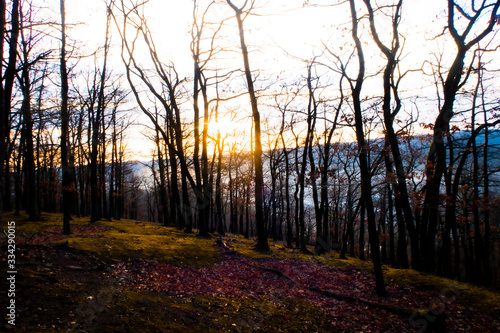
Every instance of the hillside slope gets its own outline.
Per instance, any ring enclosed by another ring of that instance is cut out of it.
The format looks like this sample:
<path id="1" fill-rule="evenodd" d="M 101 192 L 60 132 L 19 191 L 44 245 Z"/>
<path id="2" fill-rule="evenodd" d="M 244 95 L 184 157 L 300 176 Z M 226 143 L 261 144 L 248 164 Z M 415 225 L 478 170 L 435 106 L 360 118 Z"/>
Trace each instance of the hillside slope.
<path id="1" fill-rule="evenodd" d="M 137 221 L 103 221 L 90 225 L 86 219 L 74 219 L 71 236 L 61 235 L 61 215 L 44 215 L 45 222 L 30 222 L 8 215 L 6 221 L 15 221 L 16 263 L 17 274 L 15 283 L 16 327 L 3 322 L 1 331 L 50 332 L 86 331 L 137 332 L 343 332 L 351 331 L 378 332 L 442 331 L 445 324 L 449 332 L 500 332 L 500 294 L 496 292 L 408 270 L 385 269 L 389 297 L 379 298 L 375 295 L 370 263 L 352 258 L 340 261 L 335 253 L 324 256 L 306 255 L 278 244 L 271 244 L 272 253 L 254 252 L 252 241 L 233 235 L 222 238 L 201 239 L 173 228 Z M 1 236 L 2 254 L 7 252 L 6 238 Z M 3 278 L 2 295 L 10 288 Z M 8 258 L 4 254 L 2 264 Z"/>

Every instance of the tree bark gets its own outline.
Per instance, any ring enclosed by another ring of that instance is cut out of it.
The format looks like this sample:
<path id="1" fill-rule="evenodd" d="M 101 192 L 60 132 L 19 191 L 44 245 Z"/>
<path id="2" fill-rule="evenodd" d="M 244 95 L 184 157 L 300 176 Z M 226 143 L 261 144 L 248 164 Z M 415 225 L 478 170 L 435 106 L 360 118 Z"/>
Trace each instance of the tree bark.
<path id="1" fill-rule="evenodd" d="M 23 95 L 23 99 L 21 107 L 23 122 L 22 120 L 24 144 L 24 167 L 26 174 L 26 180 L 27 204 L 26 208 L 29 216 L 29 220 L 34 221 L 39 220 L 40 214 L 38 203 L 38 193 L 36 180 L 34 154 L 33 137 L 33 124 L 31 112 L 31 85 L 28 65 L 27 50 L 23 49 L 24 59 L 24 63 L 20 80 L 21 82 L 21 88 Z"/>
<path id="2" fill-rule="evenodd" d="M 415 267 L 419 267 L 419 259 L 418 236 L 409 199 L 403 160 L 400 149 L 397 135 L 394 128 L 394 121 L 401 108 L 401 102 L 399 99 L 397 83 L 394 74 L 398 61 L 397 56 L 400 48 L 399 33 L 399 24 L 401 17 L 401 8 L 403 1 L 399 0 L 396 5 L 396 9 L 392 18 L 392 44 L 390 48 L 381 43 L 375 23 L 374 11 L 369 0 L 363 0 L 368 10 L 372 35 L 377 45 L 387 59 L 387 63 L 384 70 L 383 81 L 383 89 L 384 91 L 383 104 L 384 123 L 386 132 L 386 140 L 389 142 L 393 158 L 396 179 L 393 185 L 396 204 L 396 209 L 401 211 L 400 215 L 404 220 L 398 219 L 401 227 L 404 223 L 408 230 L 411 242 L 412 263 Z M 402 266 L 407 268 L 407 259 L 400 258 Z M 393 108 L 391 95 L 394 95 L 396 105 Z M 394 172 L 391 167 L 390 173 Z M 402 237 L 407 237 L 403 233 Z M 404 245 L 406 248 L 406 240 Z"/>
<path id="3" fill-rule="evenodd" d="M 72 190 L 71 177 L 72 171 L 69 164 L 69 156 L 68 138 L 69 122 L 68 99 L 68 73 L 66 61 L 66 43 L 65 0 L 60 0 L 61 26 L 61 49 L 60 64 L 61 86 L 61 156 L 62 178 L 62 187 L 63 197 L 62 201 L 63 211 L 63 234 L 68 235 L 70 232 L 71 206 L 71 198 Z"/>
<path id="4" fill-rule="evenodd" d="M 280 135 L 283 147 L 283 151 L 285 163 L 285 187 L 284 192 L 286 204 L 285 212 L 286 216 L 287 240 L 287 246 L 292 248 L 292 241 L 293 236 L 292 229 L 291 216 L 290 193 L 290 187 L 289 183 L 290 171 L 289 158 L 285 140 L 283 135 L 285 124 L 285 111 L 283 111 L 282 118 L 282 123 L 280 131 Z"/>
<path id="5" fill-rule="evenodd" d="M 7 108 L 6 97 L 3 79 L 0 82 L 0 221 L 3 221 L 3 212 L 7 205 L 5 205 L 5 197 L 10 196 L 10 194 L 6 190 L 4 194 L 5 186 L 5 180 L 9 173 L 5 170 L 6 160 L 5 158 L 6 154 L 6 144 L 5 139 L 7 131 L 7 121 L 10 108 Z M 6 17 L 6 0 L 1 0 L 0 5 L 0 63 L 4 63 L 4 45 Z"/>
<path id="6" fill-rule="evenodd" d="M 7 203 L 6 208 L 9 206 L 10 194 L 7 190 L 11 187 L 4 186 L 10 183 L 4 180 L 8 177 L 10 177 L 9 173 L 8 164 L 5 159 L 9 157 L 7 153 L 7 144 L 10 133 L 10 121 L 12 93 L 16 72 L 17 50 L 17 45 L 19 33 L 19 0 L 12 0 L 11 14 L 12 20 L 11 25 L 12 27 L 10 35 L 7 67 L 2 77 L 2 81 L 0 85 L 0 176 L 0 221 L 3 216 L 4 206 L 4 202 Z M 4 62 L 4 43 L 6 32 L 5 28 L 6 22 L 6 0 L 0 2 L 0 12 L 1 35 L 0 47 L 1 53 L 0 58 L 2 65 Z"/>
<path id="7" fill-rule="evenodd" d="M 255 136 L 254 156 L 253 154 L 255 169 L 255 208 L 257 232 L 258 241 L 257 239 L 256 249 L 263 251 L 269 251 L 269 247 L 267 239 L 267 233 L 264 221 L 263 208 L 263 177 L 262 154 L 260 114 L 258 108 L 257 99 L 253 82 L 249 61 L 248 52 L 245 40 L 242 15 L 243 11 L 243 8 L 238 8 L 229 0 L 226 1 L 235 12 L 238 25 L 240 40 L 240 44 L 243 58 L 245 75 L 249 94 L 254 124 Z"/>
<path id="8" fill-rule="evenodd" d="M 361 185 L 362 199 L 366 210 L 369 236 L 369 241 L 372 253 L 371 257 L 374 267 L 377 295 L 382 296 L 386 294 L 381 263 L 378 233 L 376 227 L 376 222 L 371 190 L 371 178 L 367 155 L 367 144 L 365 140 L 363 125 L 363 121 L 361 103 L 361 92 L 362 84 L 364 79 L 365 71 L 364 57 L 361 42 L 358 35 L 358 20 L 354 0 L 350 0 L 350 5 L 352 20 L 352 34 L 356 47 L 359 65 L 359 70 L 355 85 L 351 83 L 355 123 L 356 137 L 358 144 L 359 166 L 361 174 Z"/>
<path id="9" fill-rule="evenodd" d="M 490 33 L 497 21 L 497 13 L 500 5 L 500 1 L 490 4 L 483 3 L 478 11 L 472 16 L 467 16 L 468 23 L 461 35 L 455 27 L 455 1 L 448 0 L 448 30 L 456 43 L 457 51 L 454 60 L 444 82 L 444 102 L 434 124 L 434 133 L 428 156 L 426 168 L 426 190 L 421 225 L 421 238 L 420 247 L 424 252 L 425 270 L 433 272 L 435 268 L 436 240 L 438 220 L 439 220 L 440 190 L 441 181 L 446 168 L 446 151 L 444 143 L 444 139 L 448 132 L 450 121 L 453 116 L 453 110 L 455 98 L 458 91 L 467 79 L 469 75 L 465 75 L 465 81 L 461 82 L 464 72 L 464 61 L 469 49 L 478 43 Z M 475 32 L 475 36 L 470 41 L 466 42 L 469 33 L 473 30 L 472 28 L 477 22 L 483 11 L 491 6 L 490 22 L 482 32 Z"/>

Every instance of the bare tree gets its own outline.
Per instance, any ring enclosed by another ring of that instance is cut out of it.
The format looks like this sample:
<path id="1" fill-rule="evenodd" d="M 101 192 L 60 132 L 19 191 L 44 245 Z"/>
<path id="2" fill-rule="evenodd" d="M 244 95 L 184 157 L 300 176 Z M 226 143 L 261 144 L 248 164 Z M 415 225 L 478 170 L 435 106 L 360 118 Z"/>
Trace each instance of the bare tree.
<path id="1" fill-rule="evenodd" d="M 316 213 L 316 224 L 317 228 L 316 243 L 316 253 L 326 251 L 330 251 L 332 247 L 329 219 L 329 185 L 330 165 L 332 161 L 332 156 L 331 152 L 332 148 L 332 138 L 339 124 L 339 116 L 344 104 L 344 99 L 342 83 L 345 79 L 342 73 L 339 82 L 339 92 L 338 103 L 334 108 L 335 114 L 333 120 L 329 121 L 329 118 L 326 114 L 327 107 L 325 105 L 325 117 L 324 115 L 325 127 L 324 140 L 322 149 L 318 148 L 322 162 L 319 168 L 320 178 L 320 201 Z M 327 123 L 330 123 L 331 128 L 327 128 Z M 316 177 L 314 177 L 313 182 L 315 182 Z"/>
<path id="2" fill-rule="evenodd" d="M 33 139 L 33 120 L 32 111 L 33 107 L 31 98 L 34 88 L 35 83 L 38 78 L 33 76 L 35 66 L 48 55 L 51 51 L 45 51 L 37 55 L 32 54 L 37 42 L 39 38 L 38 33 L 34 32 L 32 26 L 33 22 L 32 17 L 32 8 L 31 3 L 28 3 L 28 12 L 24 14 L 22 6 L 20 9 L 20 34 L 21 38 L 20 57 L 22 62 L 21 69 L 21 73 L 18 77 L 19 84 L 23 97 L 21 106 L 22 122 L 22 133 L 21 137 L 24 149 L 22 153 L 24 160 L 23 164 L 25 173 L 27 198 L 28 202 L 26 208 L 29 215 L 29 219 L 35 221 L 40 218 L 40 210 L 38 196 L 38 189 L 36 176 L 35 155 Z"/>
<path id="3" fill-rule="evenodd" d="M 246 9 L 248 2 L 247 0 L 241 7 L 237 7 L 231 0 L 227 0 L 228 5 L 233 9 L 235 13 L 239 31 L 241 51 L 243 56 L 244 68 L 248 91 L 251 105 L 254 124 L 254 138 L 255 142 L 253 155 L 255 167 L 255 208 L 257 232 L 258 240 L 256 246 L 257 249 L 263 251 L 269 251 L 269 247 L 267 239 L 267 233 L 264 221 L 263 208 L 263 176 L 262 155 L 261 132 L 260 115 L 250 66 L 247 46 L 245 40 L 244 28 L 243 24 L 245 19 L 253 8 L 254 1 L 250 1 L 250 6 Z"/>
<path id="4" fill-rule="evenodd" d="M 193 2 L 193 23 L 191 31 L 191 52 L 194 64 L 193 89 L 194 131 L 194 144 L 193 161 L 198 194 L 197 196 L 199 236 L 204 237 L 208 236 L 209 217 L 211 216 L 211 205 L 213 193 L 213 181 L 211 181 L 209 175 L 210 173 L 208 161 L 208 130 L 210 118 L 210 104 L 213 102 L 218 102 L 218 97 L 210 102 L 208 93 L 209 81 L 215 80 L 217 86 L 218 77 L 217 73 L 214 78 L 209 76 L 207 66 L 218 52 L 218 48 L 215 47 L 215 42 L 221 29 L 224 24 L 224 20 L 216 24 L 212 24 L 207 21 L 206 17 L 210 9 L 215 2 L 211 1 L 202 12 L 198 0 Z M 200 136 L 200 104 L 203 106 L 203 123 L 202 132 Z M 205 42 L 210 47 L 206 50 L 202 49 Z M 211 35 L 207 37 L 205 35 L 207 31 L 212 31 Z M 200 142 L 201 144 L 201 161 L 200 158 Z M 200 93 L 201 97 L 202 103 L 200 103 Z"/>
<path id="5" fill-rule="evenodd" d="M 500 1 L 490 2 L 483 1 L 479 6 L 473 0 L 469 9 L 464 8 L 454 0 L 448 0 L 448 24 L 447 29 L 454 41 L 457 49 L 453 62 L 443 83 L 443 102 L 433 127 L 433 139 L 429 151 L 426 169 L 427 182 L 421 224 L 420 247 L 423 252 L 423 257 L 426 264 L 425 269 L 432 272 L 435 268 L 436 237 L 439 218 L 440 192 L 441 182 L 446 169 L 446 156 L 445 139 L 450 127 L 450 121 L 454 114 L 454 104 L 457 93 L 466 82 L 472 68 L 472 64 L 466 68 L 465 61 L 468 51 L 491 33 L 498 19 L 498 10 L 500 6 Z M 464 20 L 465 24 L 461 30 L 457 26 L 457 15 Z M 489 12 L 489 18 L 483 28 L 477 27 L 485 23 L 483 18 Z"/>
<path id="6" fill-rule="evenodd" d="M 282 91 L 283 92 L 274 97 L 275 101 L 276 107 L 281 113 L 281 124 L 279 132 L 279 137 L 281 141 L 283 158 L 284 160 L 284 188 L 282 188 L 282 193 L 286 204 L 285 208 L 282 208 L 284 211 L 287 231 L 286 236 L 287 246 L 292 248 L 293 234 L 293 230 L 291 216 L 290 187 L 290 178 L 291 176 L 289 152 L 287 148 L 287 143 L 285 137 L 285 131 L 287 126 L 286 119 L 287 112 L 289 111 L 290 104 L 294 101 L 297 96 L 297 92 L 293 92 L 287 88 L 289 87 L 283 87 Z M 283 101 L 279 100 L 283 97 Z"/>
<path id="7" fill-rule="evenodd" d="M 60 64 L 61 86 L 61 166 L 62 170 L 63 214 L 63 234 L 70 234 L 71 204 L 72 186 L 71 179 L 72 171 L 69 162 L 68 132 L 69 126 L 68 97 L 68 92 L 69 88 L 68 83 L 68 73 L 66 57 L 66 25 L 65 4 L 65 0 L 60 0 L 61 28 L 61 45 Z"/>
<path id="8" fill-rule="evenodd" d="M 89 120 L 91 121 L 91 130 L 92 134 L 90 160 L 91 208 L 91 222 L 96 222 L 102 217 L 109 218 L 107 210 L 105 206 L 106 200 L 104 180 L 105 174 L 104 170 L 100 170 L 98 162 L 99 150 L 105 157 L 105 142 L 99 145 L 100 141 L 104 139 L 105 128 L 104 127 L 104 116 L 106 104 L 105 95 L 105 89 L 108 77 L 107 64 L 109 50 L 110 28 L 111 17 L 109 8 L 107 11 L 107 19 L 105 33 L 104 49 L 103 64 L 100 70 L 100 75 L 98 83 L 94 81 L 98 86 L 93 87 L 97 100 L 96 110 L 92 105 L 90 110 L 91 116 Z M 101 169 L 105 167 L 104 158 L 101 162 Z M 95 77 L 97 77 L 97 70 Z M 100 172 L 100 177 L 98 178 Z"/>
<path id="9" fill-rule="evenodd" d="M 16 72 L 17 50 L 17 45 L 19 33 L 19 0 L 13 0 L 10 13 L 11 19 L 11 25 L 9 43 L 8 59 L 4 59 L 4 44 L 7 36 L 6 21 L 6 16 L 7 12 L 6 1 L 2 0 L 0 3 L 0 49 L 1 53 L 0 58 L 2 64 L 7 60 L 7 66 L 5 71 L 1 77 L 2 79 L 0 86 L 0 219 L 2 219 L 4 207 L 4 200 L 10 197 L 10 186 L 5 186 L 5 179 L 9 176 L 8 163 L 5 163 L 7 155 L 6 152 L 8 139 L 10 134 L 10 121 L 12 94 Z"/>
<path id="10" fill-rule="evenodd" d="M 399 0 L 396 4 L 392 6 L 392 20 L 391 42 L 390 46 L 385 45 L 381 40 L 375 21 L 375 13 L 370 0 L 363 0 L 368 10 L 371 33 L 376 44 L 385 56 L 387 60 L 384 71 L 383 80 L 383 105 L 382 105 L 386 135 L 386 139 L 389 144 L 392 155 L 392 160 L 385 158 L 387 168 L 391 178 L 394 172 L 396 181 L 392 184 L 395 197 L 395 206 L 400 229 L 404 230 L 403 223 L 408 229 L 411 241 L 412 251 L 412 262 L 415 267 L 419 267 L 419 259 L 418 236 L 409 199 L 408 191 L 406 183 L 404 163 L 401 154 L 397 134 L 394 128 L 394 122 L 402 107 L 402 103 L 399 96 L 398 87 L 402 76 L 396 77 L 395 73 L 399 60 L 398 58 L 401 46 L 400 38 L 399 25 L 401 18 L 401 9 L 403 1 Z M 397 248 L 399 249 L 398 253 L 401 267 L 408 268 L 408 259 L 404 260 L 405 252 L 406 242 Z M 406 236 L 403 232 L 399 237 L 400 240 L 405 240 Z M 391 164 L 394 163 L 394 171 Z"/>
<path id="11" fill-rule="evenodd" d="M 190 231 L 192 227 L 192 216 L 188 188 L 188 183 L 194 191 L 198 201 L 204 192 L 196 191 L 197 187 L 196 182 L 190 174 L 184 144 L 184 134 L 178 92 L 183 81 L 179 77 L 173 65 L 167 66 L 160 59 L 153 38 L 141 9 L 145 2 L 140 4 L 131 3 L 129 8 L 123 0 L 120 7 L 112 7 L 122 14 L 122 25 L 117 16 L 112 13 L 115 24 L 119 31 L 122 43 L 122 51 L 121 55 L 126 71 L 126 76 L 139 107 L 151 121 L 159 132 L 167 145 L 169 153 L 171 173 L 171 183 L 173 204 L 171 208 L 172 218 L 178 227 L 182 228 L 186 227 L 186 231 Z M 153 114 L 145 104 L 137 83 L 135 79 L 145 85 L 149 91 L 165 110 L 166 129 L 159 123 Z M 139 37 L 141 37 L 148 51 L 156 76 L 152 75 L 137 61 L 135 52 Z M 183 192 L 178 196 L 177 184 L 178 176 L 178 166 L 181 172 L 180 179 Z M 161 83 L 159 88 L 153 81 L 157 77 Z M 135 33 L 131 38 L 128 31 L 135 28 Z"/>
<path id="12" fill-rule="evenodd" d="M 372 196 L 372 191 L 371 176 L 368 163 L 367 154 L 367 144 L 365 139 L 361 96 L 361 91 L 365 73 L 365 61 L 361 42 L 358 33 L 358 21 L 355 4 L 355 0 L 349 0 L 352 19 L 352 37 L 355 43 L 358 60 L 358 74 L 356 80 L 349 80 L 352 94 L 352 100 L 354 111 L 356 137 L 358 145 L 358 153 L 359 165 L 361 176 L 361 193 L 363 205 L 366 210 L 368 226 L 369 240 L 372 253 L 371 257 L 374 267 L 377 294 L 381 296 L 385 295 L 385 287 L 381 265 L 379 242 Z"/>
<path id="13" fill-rule="evenodd" d="M 307 70 L 308 73 L 307 78 L 308 101 L 307 112 L 307 126 L 305 140 L 302 153 L 302 159 L 298 176 L 299 189 L 298 206 L 299 204 L 298 218 L 300 229 L 300 247 L 303 252 L 308 252 L 305 239 L 305 218 L 304 214 L 305 196 L 305 179 L 307 164 L 307 157 L 312 148 L 312 143 L 317 117 L 317 104 L 314 93 L 315 88 L 313 86 L 312 67 L 313 63 L 307 63 Z M 317 204 L 317 191 L 314 189 L 312 194 L 316 196 L 315 201 Z M 310 156 L 309 160 L 312 164 L 314 161 L 314 157 Z M 312 168 L 316 168 L 313 164 Z M 310 170 L 314 173 L 314 169 Z"/>

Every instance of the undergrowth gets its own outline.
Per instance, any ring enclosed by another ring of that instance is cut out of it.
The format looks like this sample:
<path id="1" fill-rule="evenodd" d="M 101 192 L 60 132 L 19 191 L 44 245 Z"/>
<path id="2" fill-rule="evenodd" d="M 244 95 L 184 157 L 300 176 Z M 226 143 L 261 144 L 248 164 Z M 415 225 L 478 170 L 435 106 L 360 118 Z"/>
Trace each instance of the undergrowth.
<path id="1" fill-rule="evenodd" d="M 388 283 L 393 283 L 405 286 L 409 286 L 424 290 L 433 290 L 439 292 L 441 296 L 451 301 L 456 301 L 462 304 L 471 306 L 485 312 L 496 316 L 500 316 L 500 293 L 490 289 L 463 282 L 459 282 L 454 280 L 411 269 L 399 269 L 384 265 L 383 268 L 385 281 Z M 239 235 L 230 235 L 225 238 L 227 245 L 242 255 L 256 259 L 270 258 L 283 259 L 314 260 L 320 263 L 334 267 L 337 269 L 350 269 L 373 272 L 373 266 L 370 260 L 363 260 L 347 255 L 347 259 L 340 259 L 338 252 L 332 252 L 321 255 L 307 254 L 302 252 L 298 249 L 291 249 L 277 242 L 269 241 L 271 252 L 270 254 L 264 254 L 254 249 L 255 241 L 243 237 Z M 310 248 L 310 252 L 313 253 L 313 248 Z"/>
<path id="2" fill-rule="evenodd" d="M 199 268 L 213 265 L 221 260 L 221 254 L 214 244 L 216 238 L 205 239 L 199 238 L 194 234 L 188 234 L 178 229 L 153 223 L 128 220 L 112 221 L 101 220 L 91 225 L 105 227 L 105 231 L 97 233 L 74 233 L 47 245 L 66 244 L 70 247 L 114 260 L 120 260 L 128 258 L 139 258 L 152 261 L 165 262 L 180 266 L 191 265 Z M 454 301 L 474 307 L 486 313 L 500 316 L 500 294 L 496 291 L 466 283 L 459 282 L 410 269 L 403 270 L 384 266 L 385 282 L 414 287 L 423 290 L 434 290 Z M 246 257 L 257 259 L 267 259 L 265 258 L 308 260 L 346 270 L 372 271 L 371 261 L 364 261 L 349 256 L 347 260 L 338 258 L 338 253 L 334 252 L 321 255 L 314 255 L 314 248 L 309 249 L 311 253 L 304 253 L 297 249 L 288 248 L 281 243 L 270 240 L 270 253 L 263 253 L 255 250 L 255 241 L 239 235 L 228 235 L 222 238 L 229 248 Z M 11 213 L 5 213 L 3 221 L 16 221 L 16 233 L 19 245 L 25 239 L 49 229 L 62 226 L 62 215 L 43 213 L 41 221 L 28 221 L 26 215 L 16 216 Z M 82 218 L 72 217 L 71 226 L 89 226 L 89 217 Z M 3 230 L 7 227 L 2 223 Z"/>
<path id="3" fill-rule="evenodd" d="M 215 239 L 202 239 L 193 234 L 187 234 L 173 227 L 167 227 L 152 223 L 131 221 L 100 221 L 96 224 L 111 228 L 104 232 L 98 238 L 91 235 L 74 235 L 68 239 L 69 246 L 82 250 L 92 252 L 108 258 L 139 258 L 161 262 L 167 262 L 177 265 L 193 265 L 197 267 L 208 266 L 220 261 L 220 253 L 213 245 Z"/>

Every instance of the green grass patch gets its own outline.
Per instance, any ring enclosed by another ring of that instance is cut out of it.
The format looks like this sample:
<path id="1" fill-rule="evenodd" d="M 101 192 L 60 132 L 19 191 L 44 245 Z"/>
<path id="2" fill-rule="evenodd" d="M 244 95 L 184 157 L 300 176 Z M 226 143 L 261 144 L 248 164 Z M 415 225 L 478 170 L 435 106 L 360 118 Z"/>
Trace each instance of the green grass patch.
<path id="1" fill-rule="evenodd" d="M 20 215 L 16 215 L 12 212 L 4 212 L 2 223 L 2 228 L 5 229 L 7 228 L 7 222 L 14 221 L 16 230 L 16 236 L 23 237 L 27 237 L 36 233 L 46 228 L 51 227 L 55 227 L 60 226 L 62 231 L 63 222 L 63 218 L 62 214 L 56 213 L 42 213 L 40 221 L 32 221 L 28 220 L 28 216 L 22 211 Z M 89 225 L 89 217 L 83 218 L 73 217 L 71 221 L 71 225 Z"/>
<path id="2" fill-rule="evenodd" d="M 67 242 L 70 247 L 115 260 L 131 258 L 140 258 L 153 261 L 166 262 L 179 266 L 188 265 L 199 267 L 211 266 L 221 260 L 221 256 L 215 244 L 215 238 L 205 239 L 199 238 L 194 234 L 187 234 L 178 229 L 153 223 L 128 220 L 112 221 L 99 221 L 91 225 L 88 217 L 82 218 L 73 217 L 70 225 L 89 226 L 87 225 L 105 226 L 107 230 L 96 233 L 74 233 L 61 239 L 42 245 L 51 245 Z M 409 269 L 396 269 L 384 265 L 384 275 L 387 282 L 429 290 L 434 290 L 453 300 L 493 315 L 500 315 L 500 292 L 440 277 Z M 299 249 L 288 248 L 281 242 L 269 241 L 270 253 L 263 253 L 255 250 L 256 241 L 239 235 L 229 235 L 222 238 L 229 247 L 244 256 L 257 259 L 265 258 L 282 259 L 311 260 L 340 269 L 350 269 L 371 272 L 373 268 L 371 260 L 361 260 L 348 256 L 347 260 L 339 259 L 337 251 L 318 256 L 313 254 L 313 248 L 308 248 L 312 253 L 306 254 Z M 7 221 L 16 221 L 16 238 L 29 237 L 54 226 L 62 228 L 62 214 L 43 214 L 40 221 L 28 221 L 26 214 L 16 216 L 10 212 L 5 212 L 1 227 L 6 230 Z M 243 301 L 232 301 L 233 311 L 240 312 L 239 308 L 252 307 Z"/>
<path id="3" fill-rule="evenodd" d="M 209 266 L 219 261 L 221 257 L 213 239 L 202 239 L 193 234 L 187 234 L 175 228 L 162 226 L 157 224 L 124 220 L 122 221 L 100 221 L 95 224 L 108 227 L 111 229 L 95 235 L 91 234 L 71 235 L 67 240 L 69 246 L 85 251 L 91 252 L 110 259 L 139 258 L 162 262 L 167 262 L 177 265 L 193 265 L 197 267 Z"/>
<path id="4" fill-rule="evenodd" d="M 145 290 L 135 291 L 124 289 L 117 298 L 99 314 L 99 318 L 114 318 L 114 322 L 102 319 L 101 327 L 111 332 L 126 328 L 132 331 L 191 332 L 307 332 L 331 332 L 335 330 L 325 317 L 321 309 L 309 302 L 287 299 L 278 302 L 232 297 L 201 296 L 190 299 L 182 299 L 170 297 L 160 293 Z"/>
<path id="5" fill-rule="evenodd" d="M 319 263 L 342 269 L 350 269 L 368 271 L 373 269 L 373 265 L 371 261 L 367 260 L 361 260 L 348 254 L 347 255 L 347 259 L 339 259 L 339 252 L 331 252 L 319 255 L 314 254 L 314 246 L 306 246 L 310 253 L 304 253 L 301 249 L 293 248 L 289 248 L 282 242 L 275 242 L 269 239 L 270 252 L 266 254 L 255 249 L 256 239 L 247 239 L 240 235 L 229 235 L 223 238 L 229 248 L 236 251 L 244 256 L 256 259 L 268 258 L 279 259 L 313 260 Z"/>
<path id="6" fill-rule="evenodd" d="M 319 263 L 328 265 L 334 267 L 338 269 L 352 270 L 363 271 L 373 271 L 373 265 L 370 260 L 362 260 L 356 257 L 346 254 L 346 259 L 341 259 L 338 252 L 331 252 L 319 256 L 315 256 L 315 258 Z"/>
<path id="7" fill-rule="evenodd" d="M 69 236 L 53 238 L 54 241 L 47 240 L 43 245 L 54 245 L 67 242 L 70 247 L 102 256 L 109 259 L 120 260 L 130 258 L 140 258 L 153 261 L 167 262 L 177 265 L 193 265 L 197 267 L 211 266 L 222 258 L 215 244 L 215 238 L 206 239 L 198 238 L 194 233 L 188 234 L 176 228 L 163 226 L 155 223 L 127 220 L 121 220 L 111 221 L 101 220 L 91 224 L 89 217 L 80 218 L 72 217 L 71 226 L 105 226 L 108 230 L 96 233 L 82 233 L 74 228 Z M 16 216 L 12 213 L 6 213 L 4 217 L 2 226 L 6 230 L 8 221 L 16 221 L 16 236 L 21 244 L 22 239 L 32 239 L 32 235 L 37 235 L 49 228 L 62 227 L 63 223 L 63 214 L 51 214 L 43 213 L 41 221 L 28 221 L 26 215 Z"/>
<path id="8" fill-rule="evenodd" d="M 240 235 L 228 235 L 222 238 L 228 247 L 244 256 L 255 259 L 269 258 L 280 259 L 293 259 L 308 260 L 313 258 L 313 248 L 311 247 L 307 248 L 312 252 L 308 254 L 303 252 L 299 249 L 291 248 L 286 247 L 282 242 L 275 242 L 270 239 L 268 241 L 270 250 L 268 253 L 264 253 L 255 249 L 256 239 L 247 239 Z"/>

